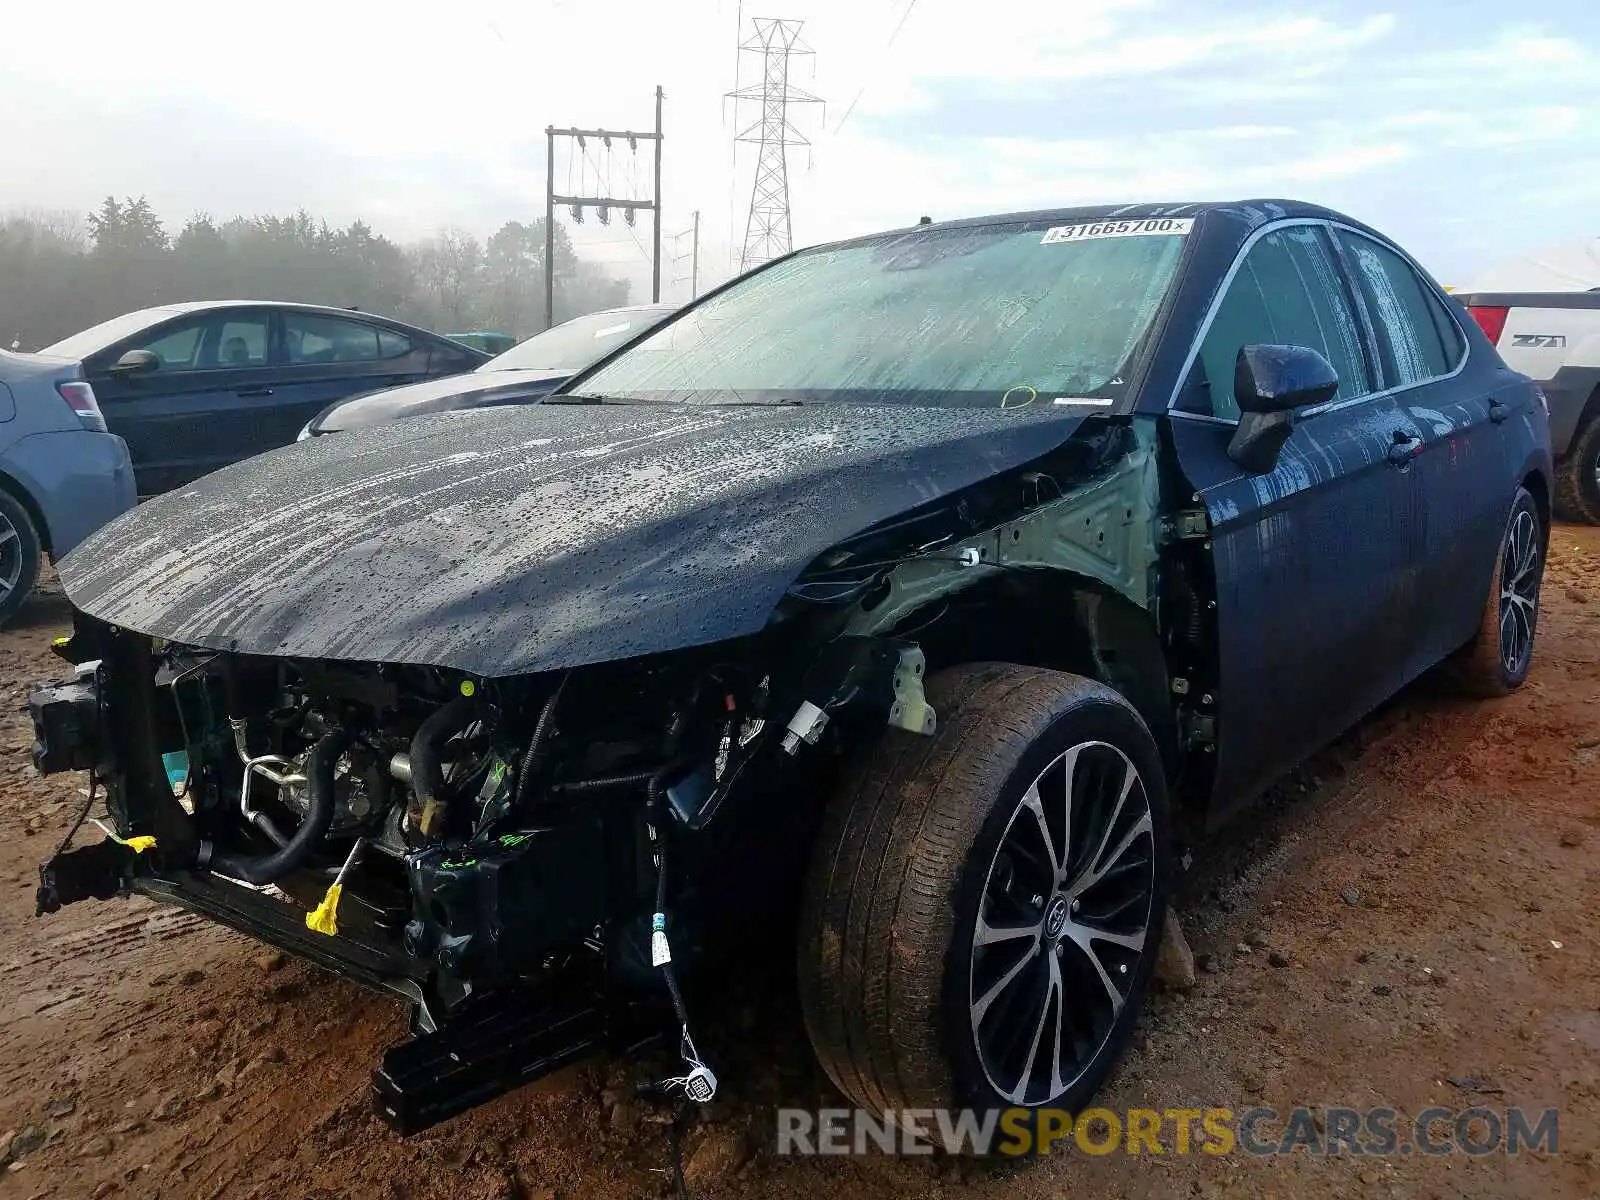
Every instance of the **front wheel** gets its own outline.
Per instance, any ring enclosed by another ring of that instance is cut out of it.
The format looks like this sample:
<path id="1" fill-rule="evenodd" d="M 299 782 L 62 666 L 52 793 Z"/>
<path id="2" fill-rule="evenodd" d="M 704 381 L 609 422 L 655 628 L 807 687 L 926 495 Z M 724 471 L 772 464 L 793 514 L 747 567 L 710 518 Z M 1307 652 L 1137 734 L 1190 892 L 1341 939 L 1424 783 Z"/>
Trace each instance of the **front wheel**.
<path id="1" fill-rule="evenodd" d="M 1480 696 L 1503 696 L 1522 685 L 1531 668 L 1548 531 L 1530 492 L 1519 486 L 1516 490 L 1503 537 L 1497 552 L 1483 616 L 1478 631 L 1452 662 L 1454 676 L 1465 691 Z"/>
<path id="2" fill-rule="evenodd" d="M 1136 711 L 1115 691 L 1082 677 L 1007 664 L 974 664 L 939 673 L 926 686 L 940 723 L 931 739 L 891 730 L 865 755 L 827 814 L 807 883 L 800 940 L 800 990 L 806 1028 L 825 1071 L 853 1102 L 882 1116 L 909 1107 L 1080 1108 L 1098 1089 L 1128 1040 L 1149 979 L 1165 909 L 1171 855 L 1167 798 L 1157 745 Z"/>

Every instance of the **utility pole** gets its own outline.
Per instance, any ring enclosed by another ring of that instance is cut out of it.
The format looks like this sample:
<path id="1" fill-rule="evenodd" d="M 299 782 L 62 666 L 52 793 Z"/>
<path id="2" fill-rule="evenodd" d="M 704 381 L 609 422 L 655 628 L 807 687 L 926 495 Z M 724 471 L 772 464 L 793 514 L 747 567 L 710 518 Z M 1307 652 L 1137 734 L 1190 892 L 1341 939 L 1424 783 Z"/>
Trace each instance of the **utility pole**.
<path id="1" fill-rule="evenodd" d="M 626 222 L 631 226 L 638 211 L 651 211 L 654 216 L 654 248 L 652 268 L 652 302 L 659 302 L 660 292 L 661 224 L 661 193 L 663 89 L 658 85 L 655 91 L 655 123 L 653 132 L 547 127 L 547 190 L 545 264 L 545 329 L 554 325 L 554 230 L 555 208 L 558 204 L 569 206 L 575 219 L 581 221 L 584 208 L 594 207 L 601 224 L 609 224 L 611 210 L 623 211 Z M 580 150 L 585 150 L 589 139 L 599 139 L 609 151 L 612 139 L 627 140 L 630 149 L 636 149 L 638 141 L 652 141 L 654 145 L 654 187 L 650 200 L 596 196 L 557 194 L 555 190 L 555 145 L 557 137 L 577 141 Z"/>
<path id="2" fill-rule="evenodd" d="M 787 107 L 793 103 L 819 103 L 820 98 L 789 83 L 789 63 L 791 56 L 813 53 L 799 38 L 802 21 L 765 18 L 753 18 L 754 32 L 739 48 L 762 55 L 762 82 L 727 93 L 734 101 L 749 100 L 760 101 L 760 118 L 736 134 L 735 141 L 754 142 L 760 146 L 740 267 L 741 271 L 789 252 L 792 239 L 786 164 L 786 146 L 810 144 L 788 119 Z"/>
<path id="3" fill-rule="evenodd" d="M 654 180 L 653 195 L 655 201 L 653 219 L 654 238 L 652 264 L 652 303 L 659 303 L 660 295 L 662 226 L 660 200 L 661 192 L 661 172 L 663 89 L 659 84 L 655 91 L 655 131 Z"/>

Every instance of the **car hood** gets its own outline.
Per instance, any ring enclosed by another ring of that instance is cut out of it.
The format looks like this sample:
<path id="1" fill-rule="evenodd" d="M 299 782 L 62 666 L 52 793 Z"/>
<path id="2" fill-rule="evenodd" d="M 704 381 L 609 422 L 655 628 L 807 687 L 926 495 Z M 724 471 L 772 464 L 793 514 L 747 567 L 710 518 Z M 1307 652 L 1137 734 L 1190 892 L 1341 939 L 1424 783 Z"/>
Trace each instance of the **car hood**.
<path id="1" fill-rule="evenodd" d="M 434 412 L 527 401 L 546 395 L 573 373 L 565 370 L 503 370 L 490 372 L 476 371 L 363 394 L 331 406 L 313 420 L 312 431 L 319 434 L 344 431 Z"/>
<path id="2" fill-rule="evenodd" d="M 180 643 L 254 654 L 436 665 L 488 677 L 562 668 L 707 643 L 759 631 L 793 580 L 826 548 L 885 520 L 1029 461 L 1059 446 L 1092 410 L 932 409 L 833 405 L 721 408 L 643 405 L 535 405 L 441 414 L 280 448 L 153 499 L 97 533 L 60 563 L 61 582 L 76 607 L 99 620 Z"/>

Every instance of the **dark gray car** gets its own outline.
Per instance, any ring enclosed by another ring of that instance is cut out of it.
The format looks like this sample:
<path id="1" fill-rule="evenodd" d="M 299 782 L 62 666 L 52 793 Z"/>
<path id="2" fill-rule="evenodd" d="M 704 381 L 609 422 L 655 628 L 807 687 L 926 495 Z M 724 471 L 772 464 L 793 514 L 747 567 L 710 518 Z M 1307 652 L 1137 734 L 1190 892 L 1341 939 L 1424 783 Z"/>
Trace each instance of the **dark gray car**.
<path id="1" fill-rule="evenodd" d="M 297 440 L 369 426 L 435 412 L 534 402 L 545 397 L 580 370 L 585 369 L 666 319 L 678 306 L 657 304 L 623 307 L 586 314 L 536 334 L 463 375 L 355 396 L 328 406 L 304 426 Z"/>
<path id="2" fill-rule="evenodd" d="M 486 354 L 433 333 L 383 317 L 351 310 L 280 302 L 232 301 L 171 304 L 124 314 L 47 347 L 42 353 L 78 360 L 104 408 L 108 427 L 127 441 L 142 497 L 169 491 L 221 467 L 292 441 L 306 420 L 332 402 L 350 395 L 468 371 L 489 359 Z"/>
<path id="3" fill-rule="evenodd" d="M 108 433 L 92 387 L 84 381 L 78 364 L 40 355 L 19 355 L 0 351 L 0 624 L 14 615 L 36 583 L 41 550 L 54 558 L 65 554 L 91 533 L 135 504 L 134 478 L 127 448 L 121 437 Z"/>

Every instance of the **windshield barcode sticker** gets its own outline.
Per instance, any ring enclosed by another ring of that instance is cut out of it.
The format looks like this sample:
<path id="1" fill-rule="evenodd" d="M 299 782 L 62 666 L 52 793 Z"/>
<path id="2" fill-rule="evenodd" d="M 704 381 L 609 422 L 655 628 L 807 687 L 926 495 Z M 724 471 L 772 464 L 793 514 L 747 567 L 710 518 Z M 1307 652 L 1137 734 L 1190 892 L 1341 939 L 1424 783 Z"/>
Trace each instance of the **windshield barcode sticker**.
<path id="1" fill-rule="evenodd" d="M 1045 232 L 1040 244 L 1045 245 L 1094 239 L 1137 236 L 1182 235 L 1189 233 L 1193 224 L 1193 218 L 1151 218 L 1131 220 L 1107 220 L 1052 227 Z"/>

